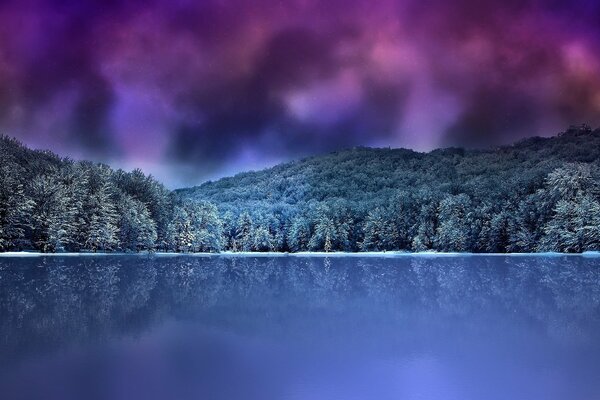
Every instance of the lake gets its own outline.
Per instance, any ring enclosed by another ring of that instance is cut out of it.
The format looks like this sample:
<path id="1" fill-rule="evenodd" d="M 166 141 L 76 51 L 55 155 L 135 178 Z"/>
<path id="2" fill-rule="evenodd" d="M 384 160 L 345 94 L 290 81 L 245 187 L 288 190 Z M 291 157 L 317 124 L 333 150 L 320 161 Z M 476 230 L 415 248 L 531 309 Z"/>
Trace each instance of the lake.
<path id="1" fill-rule="evenodd" d="M 580 256 L 327 257 L 141 256 L 100 256 L 0 257 L 0 399 L 91 399 L 207 399 L 305 400 L 402 399 L 466 400 L 475 399 L 580 400 L 600 399 L 600 258 Z"/>

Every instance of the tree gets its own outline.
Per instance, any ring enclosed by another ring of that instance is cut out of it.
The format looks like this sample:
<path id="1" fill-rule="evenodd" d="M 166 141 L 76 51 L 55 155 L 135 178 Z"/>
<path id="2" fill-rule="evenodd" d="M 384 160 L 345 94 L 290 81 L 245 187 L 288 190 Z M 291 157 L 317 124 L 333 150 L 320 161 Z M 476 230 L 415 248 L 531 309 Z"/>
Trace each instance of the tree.
<path id="1" fill-rule="evenodd" d="M 110 170 L 105 166 L 100 166 L 91 168 L 89 177 L 90 183 L 90 194 L 88 198 L 86 209 L 87 233 L 84 245 L 86 249 L 94 251 L 110 251 L 115 249 L 118 245 L 118 216 L 115 207 L 110 179 Z"/>
<path id="2" fill-rule="evenodd" d="M 577 252 L 598 248 L 600 208 L 597 198 L 599 191 L 597 178 L 592 172 L 591 166 L 586 164 L 568 164 L 563 167 L 557 169 L 550 173 L 546 180 L 546 186 L 554 205 L 551 217 L 543 228 L 544 235 L 541 239 L 538 248 L 542 250 Z"/>
<path id="3" fill-rule="evenodd" d="M 315 214 L 313 222 L 314 227 L 313 234 L 309 242 L 309 249 L 330 251 L 334 250 L 341 251 L 352 251 L 352 244 L 358 244 L 358 240 L 354 237 L 353 222 L 352 216 L 353 212 L 346 201 L 339 199 L 334 199 L 318 206 L 314 212 Z"/>
<path id="4" fill-rule="evenodd" d="M 124 250 L 134 251 L 149 250 L 154 250 L 157 238 L 156 225 L 147 208 L 142 202 L 134 199 L 127 195 L 123 195 L 123 197 L 119 203 L 121 209 L 119 215 L 121 216 L 119 224 L 119 247 Z"/>
<path id="5" fill-rule="evenodd" d="M 140 169 L 136 169 L 131 172 L 127 173 L 121 170 L 116 171 L 113 178 L 116 187 L 134 199 L 144 204 L 156 228 L 157 236 L 157 242 L 162 244 L 166 243 L 166 234 L 172 210 L 172 201 L 170 192 L 161 184 L 151 176 L 146 176 Z"/>
<path id="6" fill-rule="evenodd" d="M 393 250 L 397 248 L 398 236 L 398 232 L 394 222 L 388 219 L 390 213 L 386 210 L 381 208 L 377 208 L 374 210 L 369 212 L 364 224 L 364 239 L 361 245 L 361 249 L 367 251 Z"/>
<path id="7" fill-rule="evenodd" d="M 288 232 L 288 236 L 287 240 L 291 251 L 296 252 L 300 251 L 307 250 L 311 236 L 310 224 L 305 217 L 301 216 L 296 216 L 292 221 L 290 228 Z"/>
<path id="8" fill-rule="evenodd" d="M 253 245 L 254 227 L 253 220 L 248 212 L 243 212 L 238 219 L 235 240 L 234 251 L 251 251 Z"/>
<path id="9" fill-rule="evenodd" d="M 449 195 L 440 202 L 438 216 L 439 224 L 436 230 L 436 236 L 434 242 L 436 249 L 443 251 L 449 251 L 464 252 L 470 250 L 470 234 L 469 211 L 471 207 L 471 202 L 469 197 L 464 194 L 457 195 Z"/>
<path id="10" fill-rule="evenodd" d="M 52 176 L 43 175 L 35 178 L 29 186 L 28 191 L 33 204 L 31 217 L 32 223 L 32 241 L 36 249 L 45 252 L 63 251 L 70 238 L 73 231 L 72 221 L 73 210 L 68 209 L 67 197 L 65 188 Z"/>
<path id="11" fill-rule="evenodd" d="M 236 221 L 234 216 L 231 211 L 226 211 L 220 218 L 222 222 L 222 245 L 223 249 L 228 250 L 232 250 L 235 245 Z"/>
<path id="12" fill-rule="evenodd" d="M 195 236 L 193 230 L 191 218 L 185 208 L 181 206 L 176 206 L 173 215 L 169 228 L 170 244 L 171 249 L 177 252 L 187 252 L 192 251 L 195 240 Z"/>
<path id="13" fill-rule="evenodd" d="M 544 228 L 545 235 L 541 243 L 541 248 L 547 250 L 570 252 L 581 252 L 589 250 L 600 250 L 600 204 L 596 199 L 589 195 L 578 195 L 573 200 L 559 200 L 554 209 L 554 216 Z"/>
<path id="14" fill-rule="evenodd" d="M 312 250 L 324 250 L 325 252 L 329 252 L 333 250 L 335 245 L 338 243 L 338 235 L 337 230 L 334 223 L 332 219 L 327 217 L 323 217 L 316 224 L 314 233 L 309 243 L 309 248 Z"/>
<path id="15" fill-rule="evenodd" d="M 4 154 L 0 153 L 0 250 L 7 250 L 19 245 L 25 235 L 26 230 L 29 226 L 29 216 L 33 204 L 30 198 L 25 195 L 22 180 L 22 170 L 15 164 L 1 158 Z"/>
<path id="16" fill-rule="evenodd" d="M 415 236 L 412 241 L 412 248 L 416 251 L 425 251 L 433 249 L 434 245 L 434 241 L 438 225 L 437 201 L 433 200 L 430 202 L 424 203 L 421 208 L 416 224 L 417 227 Z"/>
<path id="17" fill-rule="evenodd" d="M 274 239 L 271 235 L 268 229 L 264 226 L 258 226 L 253 233 L 253 239 L 252 250 L 260 252 L 271 251 L 273 250 L 273 245 Z"/>
<path id="18" fill-rule="evenodd" d="M 405 190 L 401 190 L 395 194 L 388 209 L 390 222 L 394 222 L 395 231 L 393 234 L 397 235 L 397 239 L 393 247 L 398 249 L 407 250 L 411 248 L 413 239 L 417 233 L 418 225 L 417 223 L 420 212 L 420 204 L 431 201 L 430 195 L 423 193 L 413 193 Z M 417 196 L 422 196 L 422 199 L 418 199 Z"/>
<path id="19" fill-rule="evenodd" d="M 183 206 L 187 209 L 187 213 L 191 220 L 191 224 L 193 236 L 193 250 L 199 252 L 219 252 L 222 248 L 222 234 L 223 226 L 218 214 L 218 210 L 214 204 L 202 201 L 203 202 L 188 202 Z"/>
<path id="20" fill-rule="evenodd" d="M 68 160 L 65 164 L 58 172 L 57 180 L 61 185 L 63 189 L 63 195 L 66 209 L 64 217 L 68 221 L 66 225 L 67 229 L 66 235 L 66 250 L 77 251 L 84 247 L 84 242 L 80 234 L 85 231 L 85 214 L 84 203 L 88 196 L 88 189 L 89 185 L 87 173 L 80 163 L 74 163 Z"/>

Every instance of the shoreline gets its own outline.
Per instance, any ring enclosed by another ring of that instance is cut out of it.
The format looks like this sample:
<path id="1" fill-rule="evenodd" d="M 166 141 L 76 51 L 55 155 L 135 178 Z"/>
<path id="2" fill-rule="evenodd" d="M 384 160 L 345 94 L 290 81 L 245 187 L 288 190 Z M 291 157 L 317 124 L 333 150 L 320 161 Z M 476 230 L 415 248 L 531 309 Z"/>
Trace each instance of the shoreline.
<path id="1" fill-rule="evenodd" d="M 399 251 L 377 252 L 298 252 L 294 253 L 284 252 L 231 252 L 209 253 L 202 252 L 194 253 L 156 252 L 141 252 L 137 253 L 117 252 L 96 252 L 98 253 L 84 252 L 48 253 L 29 251 L 22 251 L 18 252 L 0 252 L 0 258 L 39 257 L 86 257 L 109 256 L 130 256 L 173 257 L 327 257 L 371 257 L 386 258 L 409 257 L 486 257 L 491 256 L 498 257 L 502 256 L 519 257 L 558 257 L 567 256 L 600 257 L 600 251 L 592 251 L 579 253 L 542 252 L 534 253 L 485 253 L 453 252 L 403 252 Z"/>

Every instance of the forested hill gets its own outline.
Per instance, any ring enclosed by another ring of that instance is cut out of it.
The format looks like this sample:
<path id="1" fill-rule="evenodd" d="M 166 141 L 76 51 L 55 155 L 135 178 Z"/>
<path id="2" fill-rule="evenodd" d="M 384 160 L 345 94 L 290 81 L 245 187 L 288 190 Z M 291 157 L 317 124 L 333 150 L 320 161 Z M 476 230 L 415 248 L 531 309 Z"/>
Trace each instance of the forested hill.
<path id="1" fill-rule="evenodd" d="M 381 149 L 357 148 L 280 165 L 262 171 L 245 173 L 176 192 L 184 198 L 209 201 L 218 205 L 228 238 L 234 238 L 242 232 L 248 237 L 258 230 L 265 240 L 228 241 L 227 247 L 248 250 L 268 247 L 289 250 L 420 250 L 495 252 L 523 252 L 553 250 L 575 252 L 600 248 L 599 168 L 600 158 L 600 130 L 581 125 L 551 138 L 530 138 L 509 146 L 486 150 L 442 149 L 425 154 L 403 149 Z"/>
<path id="2" fill-rule="evenodd" d="M 593 131 L 586 127 L 574 128 L 558 136 L 547 138 L 530 138 L 510 146 L 487 150 L 466 150 L 458 148 L 439 149 L 425 154 L 405 149 L 386 149 L 361 147 L 283 164 L 256 172 L 247 172 L 191 188 L 176 190 L 181 196 L 212 201 L 222 205 L 265 201 L 293 204 L 339 198 L 355 201 L 365 201 L 377 205 L 387 205 L 389 194 L 398 190 L 411 190 L 428 189 L 455 194 L 464 193 L 476 199 L 480 199 L 500 196 L 509 198 L 531 190 L 531 185 L 539 186 L 549 172 L 568 163 L 600 163 L 600 129 Z"/>
<path id="3" fill-rule="evenodd" d="M 144 174 L 139 169 L 129 172 L 114 170 L 105 165 L 83 161 L 78 162 L 60 157 L 50 152 L 30 150 L 14 139 L 0 135 L 0 251 L 35 250 L 45 252 L 74 252 L 163 250 L 176 251 L 218 251 L 221 247 L 221 227 L 216 206 L 207 203 L 182 201 L 153 178 Z"/>
<path id="4" fill-rule="evenodd" d="M 77 162 L 43 151 L 34 151 L 7 137 L 0 137 L 0 251 L 33 250 L 48 252 L 77 251 L 124 251 L 161 250 L 182 252 L 255 251 L 429 251 L 516 252 L 554 251 L 577 252 L 600 249 L 600 131 L 581 125 L 552 138 L 531 138 L 511 146 L 487 150 L 444 149 L 422 154 L 408 150 L 356 148 L 285 164 L 261 171 L 244 173 L 192 188 L 170 192 L 161 183 L 137 170 L 127 172 L 88 162 Z"/>

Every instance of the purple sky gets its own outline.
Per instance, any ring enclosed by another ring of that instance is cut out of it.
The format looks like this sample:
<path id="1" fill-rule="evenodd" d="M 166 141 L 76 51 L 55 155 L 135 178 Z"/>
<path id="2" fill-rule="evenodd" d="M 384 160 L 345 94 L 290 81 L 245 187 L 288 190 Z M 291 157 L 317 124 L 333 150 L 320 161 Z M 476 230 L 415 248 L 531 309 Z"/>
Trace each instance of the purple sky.
<path id="1" fill-rule="evenodd" d="M 172 188 L 304 156 L 359 145 L 405 147 L 421 150 L 450 145 L 485 146 L 511 142 L 525 136 L 554 134 L 573 124 L 600 125 L 600 3 L 596 0 L 503 0 L 377 0 L 196 0 L 5 0 L 0 3 L 0 131 L 37 148 L 49 148 L 63 155 L 91 159 L 130 169 L 137 166 L 161 179 Z"/>

